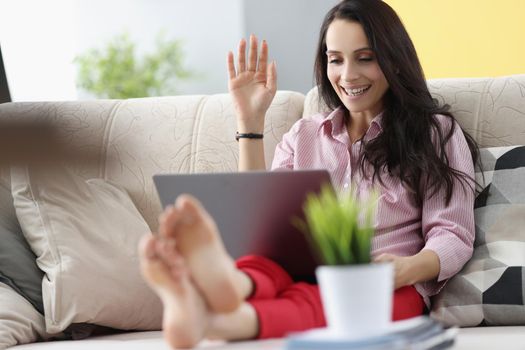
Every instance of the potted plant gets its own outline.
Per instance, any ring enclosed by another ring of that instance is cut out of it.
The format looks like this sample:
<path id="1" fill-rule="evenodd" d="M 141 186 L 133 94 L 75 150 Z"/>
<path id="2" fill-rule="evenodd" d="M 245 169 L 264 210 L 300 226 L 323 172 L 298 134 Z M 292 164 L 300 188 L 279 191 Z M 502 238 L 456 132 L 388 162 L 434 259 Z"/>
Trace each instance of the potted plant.
<path id="1" fill-rule="evenodd" d="M 391 264 L 371 264 L 371 243 L 374 232 L 374 223 L 378 195 L 374 191 L 365 199 L 358 199 L 355 193 L 351 191 L 338 197 L 331 187 L 324 186 L 318 194 L 311 194 L 307 197 L 304 207 L 305 221 L 300 222 L 301 228 L 305 231 L 323 263 L 316 271 L 326 318 L 329 331 L 346 337 L 355 335 L 359 336 L 383 331 L 390 325 L 392 312 L 393 278 L 393 269 Z"/>

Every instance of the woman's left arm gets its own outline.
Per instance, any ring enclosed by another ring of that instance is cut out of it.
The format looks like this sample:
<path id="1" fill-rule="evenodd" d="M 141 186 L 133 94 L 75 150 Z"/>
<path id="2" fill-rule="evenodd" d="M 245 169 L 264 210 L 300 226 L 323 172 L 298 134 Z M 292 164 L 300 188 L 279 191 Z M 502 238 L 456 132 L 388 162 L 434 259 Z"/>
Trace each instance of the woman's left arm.
<path id="1" fill-rule="evenodd" d="M 387 261 L 393 262 L 395 270 L 395 288 L 431 280 L 444 281 L 457 274 L 472 255 L 474 240 L 475 225 L 474 220 L 474 191 L 469 187 L 469 183 L 454 178 L 454 186 L 451 199 L 447 206 L 445 199 L 445 190 L 442 189 L 429 198 L 425 198 L 422 205 L 422 228 L 425 244 L 421 251 L 416 255 L 404 257 L 387 254 L 382 254 L 374 260 L 378 262 Z M 449 166 L 474 178 L 474 167 L 469 148 L 461 129 L 457 123 L 453 135 L 446 144 L 445 149 L 449 162 Z M 438 116 L 442 125 L 447 123 L 448 119 L 443 116 Z"/>
<path id="2" fill-rule="evenodd" d="M 446 193 L 443 188 L 433 195 L 424 199 L 422 206 L 422 231 L 425 242 L 423 249 L 433 251 L 439 257 L 440 269 L 437 278 L 437 282 L 445 281 L 457 274 L 472 255 L 475 235 L 474 206 L 475 195 L 474 186 L 474 166 L 470 150 L 462 130 L 456 121 L 453 134 L 445 145 L 445 151 L 450 167 L 470 178 L 460 179 L 453 177 L 453 189 L 449 204 L 446 203 Z M 450 120 L 443 116 L 436 116 L 445 130 L 450 128 Z"/>

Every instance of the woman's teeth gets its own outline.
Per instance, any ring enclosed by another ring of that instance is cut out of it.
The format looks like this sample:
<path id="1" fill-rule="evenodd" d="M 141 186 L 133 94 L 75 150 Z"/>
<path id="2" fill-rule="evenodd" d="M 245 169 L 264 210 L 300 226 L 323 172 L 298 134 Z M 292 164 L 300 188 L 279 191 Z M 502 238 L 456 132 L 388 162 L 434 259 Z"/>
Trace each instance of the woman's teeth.
<path id="1" fill-rule="evenodd" d="M 347 89 L 343 88 L 347 95 L 352 96 L 358 96 L 362 94 L 368 90 L 371 86 L 367 86 L 367 87 L 358 88 L 354 89 Z"/>

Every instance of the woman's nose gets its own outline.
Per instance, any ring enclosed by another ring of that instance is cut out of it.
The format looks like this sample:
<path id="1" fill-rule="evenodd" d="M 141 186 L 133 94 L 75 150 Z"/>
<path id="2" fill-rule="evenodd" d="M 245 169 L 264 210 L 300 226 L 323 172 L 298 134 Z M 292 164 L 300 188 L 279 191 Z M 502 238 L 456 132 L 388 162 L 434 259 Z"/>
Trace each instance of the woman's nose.
<path id="1" fill-rule="evenodd" d="M 341 75 L 342 80 L 346 82 L 350 82 L 354 81 L 359 78 L 359 72 L 356 66 L 350 62 L 346 62 L 344 66 L 342 72 L 342 77 Z"/>

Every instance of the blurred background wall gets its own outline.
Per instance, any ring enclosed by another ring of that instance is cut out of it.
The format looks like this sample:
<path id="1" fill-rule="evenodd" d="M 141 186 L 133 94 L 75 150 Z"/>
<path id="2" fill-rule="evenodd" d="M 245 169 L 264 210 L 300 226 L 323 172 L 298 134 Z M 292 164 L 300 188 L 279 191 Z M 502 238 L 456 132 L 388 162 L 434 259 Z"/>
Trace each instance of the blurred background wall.
<path id="1" fill-rule="evenodd" d="M 116 35 L 126 32 L 137 45 L 139 50 L 146 52 L 152 48 L 158 33 L 162 30 L 168 38 L 177 38 L 182 40 L 186 67 L 197 73 L 195 78 L 180 85 L 177 90 L 182 94 L 206 94 L 227 92 L 226 55 L 228 50 L 236 50 L 239 39 L 253 33 L 269 42 L 271 58 L 277 61 L 279 73 L 279 89 L 307 92 L 313 84 L 313 58 L 319 27 L 325 14 L 338 0 L 100 0 L 0 0 L 0 41 L 13 101 L 48 100 L 65 100 L 91 97 L 78 89 L 75 84 L 76 68 L 72 62 L 76 55 L 94 47 L 100 47 Z"/>
<path id="2" fill-rule="evenodd" d="M 525 74 L 525 0 L 386 0 L 400 16 L 414 43 L 427 78 L 494 76 L 517 74 Z"/>
<path id="3" fill-rule="evenodd" d="M 17 101 L 48 100 L 68 100 L 92 98 L 88 93 L 77 88 L 76 80 L 77 72 L 72 60 L 79 54 L 91 48 L 101 47 L 118 34 L 128 33 L 140 51 L 146 52 L 152 48 L 158 33 L 164 30 L 166 37 L 182 39 L 185 66 L 198 74 L 190 80 L 181 82 L 177 89 L 180 94 L 206 94 L 227 92 L 225 65 L 226 51 L 235 49 L 240 38 L 252 33 L 269 41 L 271 58 L 276 60 L 279 74 L 278 89 L 306 92 L 313 86 L 313 62 L 320 24 L 325 14 L 339 0 L 44 0 L 0 0 L 0 43 L 12 100 Z M 492 76 L 525 73 L 525 0 L 386 0 L 400 15 L 415 43 L 427 78 L 453 77 Z"/>

